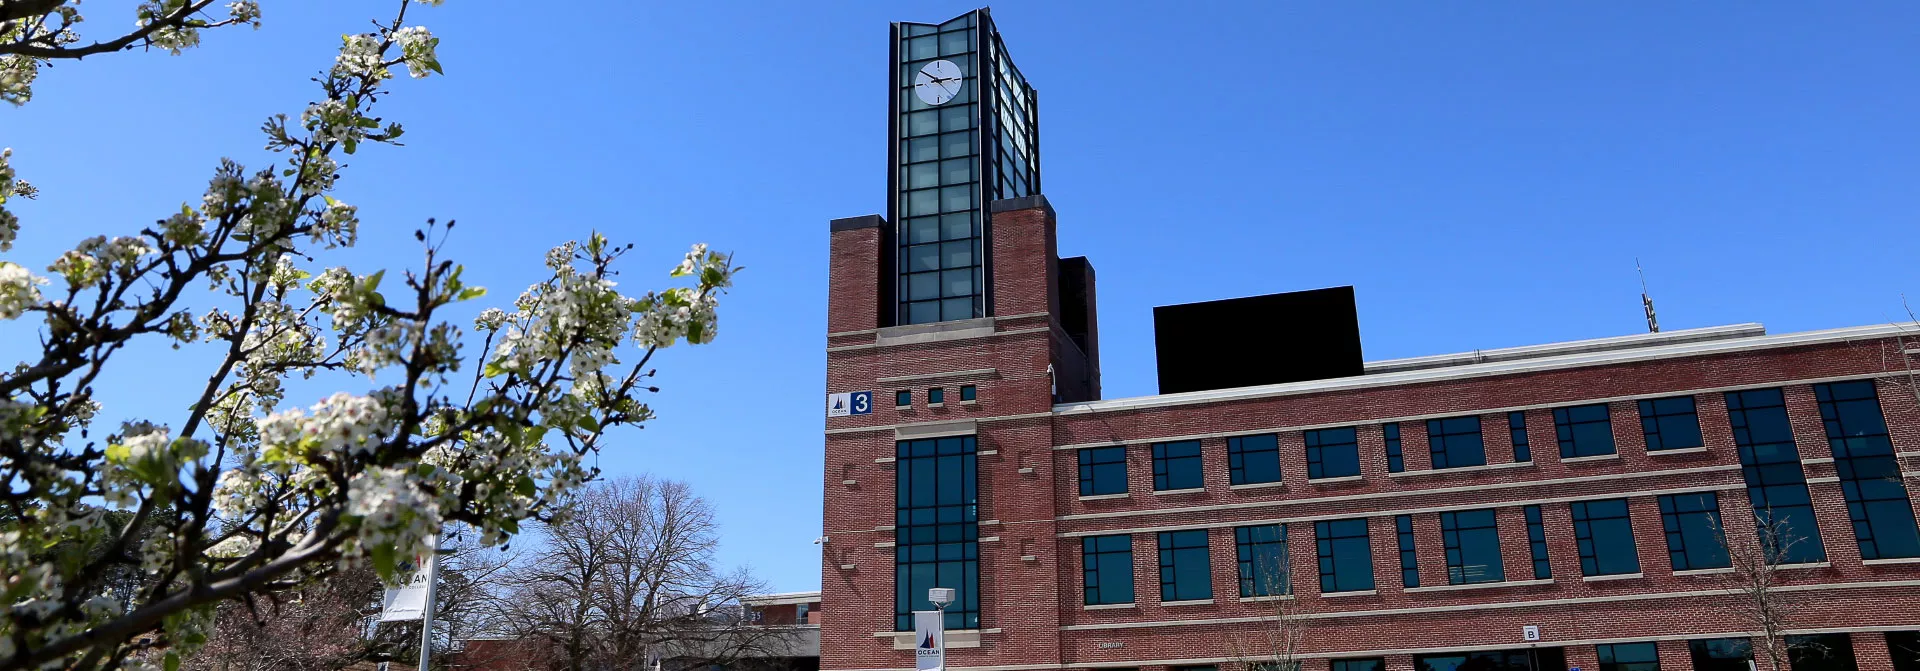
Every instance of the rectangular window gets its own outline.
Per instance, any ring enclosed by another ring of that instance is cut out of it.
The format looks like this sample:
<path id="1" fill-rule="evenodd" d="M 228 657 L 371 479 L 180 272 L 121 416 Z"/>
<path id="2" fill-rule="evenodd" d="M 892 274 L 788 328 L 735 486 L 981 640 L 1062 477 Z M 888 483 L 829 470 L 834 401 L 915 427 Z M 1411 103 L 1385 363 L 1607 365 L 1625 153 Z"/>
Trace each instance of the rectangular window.
<path id="1" fill-rule="evenodd" d="M 1235 533 L 1240 591 L 1240 597 L 1276 596 L 1290 593 L 1290 581 L 1287 542 L 1287 527 L 1282 524 L 1235 528 Z"/>
<path id="2" fill-rule="evenodd" d="M 1330 671 L 1384 671 L 1384 658 L 1365 658 L 1363 659 L 1338 659 L 1330 661 Z"/>
<path id="3" fill-rule="evenodd" d="M 1420 583 L 1417 565 L 1417 555 L 1411 515 L 1397 515 L 1395 519 L 1395 523 L 1400 565 L 1404 587 L 1419 587 Z"/>
<path id="4" fill-rule="evenodd" d="M 1889 653 L 1894 671 L 1920 671 L 1920 631 L 1895 631 L 1886 633 L 1886 637 Z"/>
<path id="5" fill-rule="evenodd" d="M 1400 427 L 1398 423 L 1383 424 L 1383 432 L 1388 469 L 1390 473 L 1404 472 L 1404 465 L 1402 451 Z"/>
<path id="6" fill-rule="evenodd" d="M 1639 401 L 1639 411 L 1648 451 L 1704 447 L 1704 443 L 1699 423 L 1695 400 L 1690 396 L 1643 400 Z"/>
<path id="7" fill-rule="evenodd" d="M 1156 443 L 1152 445 L 1153 489 L 1159 491 L 1202 488 L 1203 478 L 1200 440 L 1167 443 Z"/>
<path id="8" fill-rule="evenodd" d="M 1644 643 L 1628 643 L 1597 645 L 1596 650 L 1598 657 L 1599 671 L 1660 671 L 1656 644 L 1651 642 Z"/>
<path id="9" fill-rule="evenodd" d="M 1326 593 L 1372 590 L 1375 586 L 1367 524 L 1367 519 L 1358 519 L 1315 522 L 1315 528 L 1321 592 Z"/>
<path id="10" fill-rule="evenodd" d="M 1781 390 L 1774 388 L 1725 393 L 1729 416 L 1759 536 L 1780 563 L 1808 563 L 1824 561 L 1826 557 L 1796 444 Z"/>
<path id="11" fill-rule="evenodd" d="M 1614 454 L 1616 450 L 1612 434 L 1609 410 L 1605 403 L 1553 409 L 1561 458 L 1569 458 Z"/>
<path id="12" fill-rule="evenodd" d="M 927 393 L 929 405 L 939 405 L 944 403 L 944 389 L 936 387 L 929 389 Z"/>
<path id="13" fill-rule="evenodd" d="M 911 392 L 906 390 L 901 390 L 896 392 L 896 406 L 900 407 L 911 406 Z"/>
<path id="14" fill-rule="evenodd" d="M 1161 602 L 1212 599 L 1210 560 L 1208 548 L 1208 532 L 1203 529 L 1158 533 L 1158 543 L 1161 597 Z"/>
<path id="15" fill-rule="evenodd" d="M 1081 496 L 1120 494 L 1127 493 L 1127 471 L 1124 447 L 1086 448 L 1078 451 L 1079 489 Z"/>
<path id="16" fill-rule="evenodd" d="M 1523 507 L 1523 513 L 1525 517 L 1534 579 L 1539 580 L 1551 579 L 1552 575 L 1544 529 L 1542 511 L 1539 505 L 1531 505 Z"/>
<path id="17" fill-rule="evenodd" d="M 1494 510 L 1447 512 L 1441 514 L 1443 538 L 1450 584 L 1456 585 L 1504 581 L 1504 575 Z"/>
<path id="18" fill-rule="evenodd" d="M 1611 500 L 1574 502 L 1571 506 L 1583 574 L 1588 576 L 1631 574 L 1641 572 L 1626 499 Z"/>
<path id="19" fill-rule="evenodd" d="M 1723 542 L 1722 529 L 1716 494 L 1712 492 L 1659 496 L 1659 502 L 1665 535 L 1673 570 L 1678 571 L 1730 567 L 1730 559 Z"/>
<path id="20" fill-rule="evenodd" d="M 1850 520 L 1864 560 L 1920 557 L 1920 531 L 1916 527 L 1912 506 L 1879 403 L 1874 381 L 1863 380 L 1815 385 L 1816 397 L 1847 505 Z"/>
<path id="21" fill-rule="evenodd" d="M 1315 479 L 1356 476 L 1360 474 L 1356 431 L 1353 427 L 1304 431 L 1304 438 L 1310 480 Z"/>
<path id="22" fill-rule="evenodd" d="M 1428 437 L 1432 460 L 1432 468 L 1439 469 L 1486 465 L 1480 418 L 1475 416 L 1427 420 Z"/>
<path id="23" fill-rule="evenodd" d="M 1859 671 L 1850 636 L 1845 633 L 1820 634 L 1787 636 L 1785 640 L 1789 659 L 1789 664 L 1791 671 Z"/>
<path id="24" fill-rule="evenodd" d="M 1700 639 L 1688 641 L 1691 660 L 1694 671 L 1751 671 L 1751 640 L 1746 638 L 1721 638 L 1717 639 Z"/>
<path id="25" fill-rule="evenodd" d="M 1511 440 L 1513 446 L 1514 458 L 1515 463 L 1532 462 L 1529 442 L 1526 429 L 1525 413 L 1520 411 L 1508 412 L 1508 417 Z"/>
<path id="26" fill-rule="evenodd" d="M 973 435 L 900 441 L 896 442 L 895 599 L 895 629 L 912 630 L 913 612 L 934 609 L 927 597 L 929 588 L 954 588 L 957 599 L 945 609 L 946 627 L 957 629 L 976 629 L 980 624 L 976 468 L 976 439 Z"/>
<path id="27" fill-rule="evenodd" d="M 960 387 L 960 401 L 974 401 L 977 397 L 977 387 L 974 385 L 964 385 Z"/>
<path id="28" fill-rule="evenodd" d="M 1130 535 L 1114 535 L 1083 538 L 1084 602 L 1089 605 L 1124 604 L 1134 602 L 1133 560 Z"/>
<path id="29" fill-rule="evenodd" d="M 1281 478 L 1277 436 L 1272 434 L 1251 436 L 1229 437 L 1228 442 L 1230 484 L 1234 485 L 1279 482 Z"/>

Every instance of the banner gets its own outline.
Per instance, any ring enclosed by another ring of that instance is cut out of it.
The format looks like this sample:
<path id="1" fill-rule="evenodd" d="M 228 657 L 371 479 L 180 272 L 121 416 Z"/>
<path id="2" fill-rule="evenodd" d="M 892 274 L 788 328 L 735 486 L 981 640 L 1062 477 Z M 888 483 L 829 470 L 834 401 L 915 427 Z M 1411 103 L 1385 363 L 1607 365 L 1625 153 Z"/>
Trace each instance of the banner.
<path id="1" fill-rule="evenodd" d="M 426 557 L 414 557 L 413 565 L 416 569 L 405 586 L 395 589 L 386 589 L 384 595 L 380 622 L 422 620 L 430 594 L 430 585 L 435 575 L 438 553 L 429 553 Z M 437 538 L 429 538 L 428 547 L 437 547 Z"/>
<path id="2" fill-rule="evenodd" d="M 939 611 L 914 611 L 916 670 L 921 671 L 936 671 L 944 667 L 944 614 Z"/>

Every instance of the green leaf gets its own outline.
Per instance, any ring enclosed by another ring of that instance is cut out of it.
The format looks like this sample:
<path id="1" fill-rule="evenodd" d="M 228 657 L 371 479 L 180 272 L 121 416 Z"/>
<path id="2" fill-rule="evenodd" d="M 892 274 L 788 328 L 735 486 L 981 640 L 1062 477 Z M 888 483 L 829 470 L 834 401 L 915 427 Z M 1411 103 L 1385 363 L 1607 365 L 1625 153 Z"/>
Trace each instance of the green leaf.
<path id="1" fill-rule="evenodd" d="M 483 377 L 492 378 L 500 376 L 506 373 L 507 371 L 495 363 L 489 362 L 483 368 Z"/>
<path id="2" fill-rule="evenodd" d="M 163 665 L 165 671 L 178 671 L 181 663 L 180 654 L 176 651 L 170 651 L 165 654 Z"/>
<path id="3" fill-rule="evenodd" d="M 536 492 L 536 483 L 530 476 L 522 475 L 516 484 L 516 493 L 522 496 L 533 496 Z"/>
<path id="4" fill-rule="evenodd" d="M 456 300 L 464 301 L 486 296 L 487 290 L 483 287 L 468 287 L 460 291 Z"/>
<path id="5" fill-rule="evenodd" d="M 344 140 L 344 150 L 346 154 L 354 154 L 357 148 L 357 142 L 353 137 L 349 137 Z"/>
<path id="6" fill-rule="evenodd" d="M 391 579 L 394 574 L 396 566 L 395 552 L 393 546 L 381 544 L 372 546 L 369 550 L 375 568 L 382 578 Z"/>
<path id="7" fill-rule="evenodd" d="M 583 415 L 576 421 L 576 426 L 582 430 L 596 432 L 600 431 L 602 427 L 599 422 L 589 415 Z"/>
<path id="8" fill-rule="evenodd" d="M 383 279 L 385 270 L 383 269 L 368 276 L 366 290 L 370 292 L 377 290 L 380 284 Z"/>

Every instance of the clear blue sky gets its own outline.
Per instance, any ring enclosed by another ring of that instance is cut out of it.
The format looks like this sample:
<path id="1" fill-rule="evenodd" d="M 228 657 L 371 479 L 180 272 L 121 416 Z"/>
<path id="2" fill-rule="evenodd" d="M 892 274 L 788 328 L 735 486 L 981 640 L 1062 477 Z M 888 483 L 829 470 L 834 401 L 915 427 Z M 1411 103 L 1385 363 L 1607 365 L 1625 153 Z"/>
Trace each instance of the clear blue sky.
<path id="1" fill-rule="evenodd" d="M 1643 260 L 1667 329 L 1760 320 L 1776 333 L 1890 321 L 1902 314 L 1901 293 L 1920 294 L 1915 221 L 1920 205 L 1920 5 L 1891 2 L 1814 7 L 1798 3 L 1541 6 L 1524 3 L 1031 3 L 993 8 L 1015 58 L 1040 91 L 1045 192 L 1059 212 L 1061 253 L 1090 256 L 1099 272 L 1105 380 L 1109 398 L 1152 393 L 1151 306 L 1342 284 L 1356 285 L 1366 357 L 1376 359 L 1624 334 L 1642 331 L 1633 258 Z M 694 240 L 737 252 L 747 269 L 725 307 L 719 343 L 662 357 L 657 423 L 622 435 L 601 465 L 688 480 L 716 503 L 727 535 L 723 561 L 752 564 L 780 591 L 817 586 L 827 220 L 884 211 L 887 21 L 941 21 L 975 6 L 960 2 L 682 3 L 570 2 L 533 14 L 522 5 L 455 0 L 415 15 L 440 35 L 447 78 L 397 81 L 381 112 L 407 125 L 407 148 L 373 148 L 353 157 L 340 194 L 361 207 L 363 246 L 347 259 L 361 272 L 413 262 L 412 228 L 429 215 L 460 220 L 451 250 L 504 302 L 535 278 L 543 249 L 597 228 L 643 247 L 628 281 L 645 287 Z M 20 210 L 27 227 L 10 259 L 40 267 L 88 233 L 128 233 L 196 197 L 221 155 L 259 164 L 263 117 L 298 110 L 315 95 L 307 78 L 329 63 L 338 37 L 390 12 L 391 1 L 269 2 L 263 31 L 219 30 L 186 56 L 126 55 L 64 64 L 43 75 L 35 103 L 0 111 L 0 140 L 45 196 Z M 108 392 L 109 414 L 176 418 L 179 379 L 205 375 L 189 357 L 147 357 Z M 131 24 L 130 2 L 87 2 L 90 30 Z M 12 329 L 8 355 L 24 354 L 24 334 Z"/>

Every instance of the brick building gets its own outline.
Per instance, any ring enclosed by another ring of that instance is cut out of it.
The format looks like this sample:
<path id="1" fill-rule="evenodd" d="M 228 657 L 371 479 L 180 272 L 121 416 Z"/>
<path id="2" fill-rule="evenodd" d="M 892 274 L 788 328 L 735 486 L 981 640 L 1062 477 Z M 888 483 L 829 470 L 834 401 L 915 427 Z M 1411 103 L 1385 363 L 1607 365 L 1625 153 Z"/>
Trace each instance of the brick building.
<path id="1" fill-rule="evenodd" d="M 895 86 L 888 213 L 831 221 L 823 599 L 834 615 L 820 625 L 823 670 L 912 669 L 909 613 L 928 609 L 926 587 L 960 591 L 947 613 L 949 665 L 972 670 L 1238 668 L 1265 654 L 1255 642 L 1282 620 L 1303 632 L 1305 671 L 1744 670 L 1755 629 L 1734 586 L 1733 556 L 1768 540 L 1777 546 L 1779 594 L 1799 604 L 1787 623 L 1797 669 L 1920 670 L 1920 540 L 1909 486 L 1919 475 L 1920 413 L 1911 373 L 1920 325 L 1872 326 L 1772 336 L 1750 324 L 1358 364 L 1354 374 L 1116 399 L 1101 398 L 1094 274 L 1086 259 L 1057 257 L 1055 211 L 1039 192 L 1036 95 L 1013 67 L 984 9 L 942 24 L 894 24 Z M 1272 348 L 1249 356 L 1311 358 L 1323 353 Z"/>

